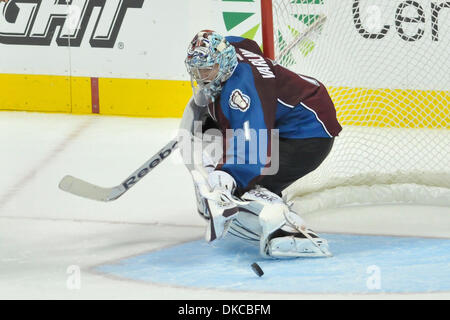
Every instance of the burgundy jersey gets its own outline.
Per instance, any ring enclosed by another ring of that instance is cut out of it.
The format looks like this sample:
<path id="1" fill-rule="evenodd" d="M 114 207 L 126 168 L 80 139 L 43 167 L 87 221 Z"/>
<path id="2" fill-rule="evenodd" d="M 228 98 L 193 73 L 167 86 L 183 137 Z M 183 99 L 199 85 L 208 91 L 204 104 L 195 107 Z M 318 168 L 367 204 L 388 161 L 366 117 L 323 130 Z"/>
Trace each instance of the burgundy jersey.
<path id="1" fill-rule="evenodd" d="M 223 162 L 217 169 L 224 170 L 232 175 L 241 189 L 246 189 L 257 181 L 264 168 L 270 166 L 270 134 L 272 129 L 277 129 L 280 137 L 289 139 L 330 138 L 338 135 L 342 128 L 337 120 L 335 107 L 324 85 L 316 79 L 295 73 L 265 57 L 257 43 L 251 40 L 239 37 L 225 37 L 235 47 L 238 60 L 238 65 L 230 78 L 225 82 L 220 95 L 216 100 L 214 104 L 209 106 L 209 111 L 214 120 L 218 123 L 224 134 L 224 155 Z M 230 137 L 226 135 L 227 128 L 244 133 L 245 147 L 239 147 L 239 134 Z"/>

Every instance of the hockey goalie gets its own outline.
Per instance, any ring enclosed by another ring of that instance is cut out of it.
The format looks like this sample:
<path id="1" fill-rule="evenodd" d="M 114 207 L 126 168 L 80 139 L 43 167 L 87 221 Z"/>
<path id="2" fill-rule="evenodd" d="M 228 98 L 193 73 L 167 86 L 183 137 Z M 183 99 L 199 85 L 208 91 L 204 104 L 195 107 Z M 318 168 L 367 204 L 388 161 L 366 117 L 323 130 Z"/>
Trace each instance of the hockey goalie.
<path id="1" fill-rule="evenodd" d="M 282 191 L 292 183 L 317 168 L 327 156 L 332 148 L 334 139 L 342 129 L 337 120 L 334 105 L 324 85 L 314 78 L 296 74 L 264 56 L 256 42 L 245 38 L 230 36 L 225 37 L 211 30 L 201 30 L 189 44 L 185 63 L 191 79 L 193 95 L 184 112 L 180 130 L 180 148 L 186 164 L 193 178 L 196 192 L 198 211 L 207 222 L 206 241 L 211 242 L 223 238 L 227 233 L 259 244 L 260 255 L 267 258 L 312 257 L 331 255 L 326 241 L 308 228 L 299 214 L 293 212 L 282 196 Z"/>

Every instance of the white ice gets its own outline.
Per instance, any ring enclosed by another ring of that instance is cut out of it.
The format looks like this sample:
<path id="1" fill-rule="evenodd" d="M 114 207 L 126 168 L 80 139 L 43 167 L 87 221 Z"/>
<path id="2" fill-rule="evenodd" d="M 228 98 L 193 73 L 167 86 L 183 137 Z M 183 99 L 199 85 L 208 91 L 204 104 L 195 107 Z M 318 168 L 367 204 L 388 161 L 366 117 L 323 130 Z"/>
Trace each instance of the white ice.
<path id="1" fill-rule="evenodd" d="M 117 185 L 175 135 L 180 119 L 158 119 L 16 112 L 0 112 L 0 155 L 0 256 L 0 299 L 238 299 L 287 299 L 348 298 L 377 299 L 404 298 L 423 299 L 450 298 L 450 293 L 342 295 L 318 295 L 242 292 L 219 290 L 206 290 L 142 283 L 109 277 L 93 271 L 94 266 L 204 237 L 204 222 L 196 212 L 193 189 L 190 177 L 177 154 L 166 160 L 121 198 L 110 203 L 102 203 L 73 196 L 58 189 L 57 184 L 64 175 L 69 174 L 103 186 Z M 308 223 L 318 231 L 370 234 L 406 235 L 450 238 L 450 208 L 415 206 L 354 207 L 322 211 L 308 216 Z M 66 272 L 70 266 L 79 266 L 81 270 L 81 285 L 79 289 L 68 289 L 67 282 L 71 275 Z"/>

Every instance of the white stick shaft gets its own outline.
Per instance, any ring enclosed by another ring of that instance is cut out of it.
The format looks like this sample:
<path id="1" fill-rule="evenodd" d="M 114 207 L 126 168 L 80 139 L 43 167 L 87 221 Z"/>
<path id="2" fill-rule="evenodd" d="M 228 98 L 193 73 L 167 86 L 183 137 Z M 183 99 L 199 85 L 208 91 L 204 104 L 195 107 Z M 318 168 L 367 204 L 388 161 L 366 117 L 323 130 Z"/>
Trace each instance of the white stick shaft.
<path id="1" fill-rule="evenodd" d="M 176 138 L 167 143 L 164 147 L 148 160 L 128 177 L 120 184 L 116 186 L 108 188 L 104 188 L 90 183 L 78 178 L 69 175 L 64 177 L 59 184 L 59 188 L 62 190 L 81 197 L 99 201 L 111 201 L 117 199 L 132 187 L 165 159 L 179 146 Z"/>

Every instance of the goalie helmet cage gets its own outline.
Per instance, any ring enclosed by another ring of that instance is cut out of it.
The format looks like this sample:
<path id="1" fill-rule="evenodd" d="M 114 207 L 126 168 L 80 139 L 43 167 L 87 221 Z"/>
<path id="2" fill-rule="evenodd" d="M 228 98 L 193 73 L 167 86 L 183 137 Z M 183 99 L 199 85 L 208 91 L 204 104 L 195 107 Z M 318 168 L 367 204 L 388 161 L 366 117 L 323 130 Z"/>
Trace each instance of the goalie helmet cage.
<path id="1" fill-rule="evenodd" d="M 288 200 L 297 199 L 293 207 L 300 212 L 306 213 L 327 208 L 355 204 L 410 203 L 450 206 L 450 60 L 446 58 L 450 44 L 450 2 L 373 0 L 261 0 L 261 7 L 263 50 L 268 57 L 277 59 L 279 63 L 298 73 L 314 77 L 325 84 L 335 104 L 339 120 L 344 129 L 335 141 L 332 152 L 320 167 L 291 185 L 285 192 Z M 289 52 L 279 56 L 292 42 L 297 43 Z M 323 22 L 316 24 L 319 18 L 324 18 Z"/>

